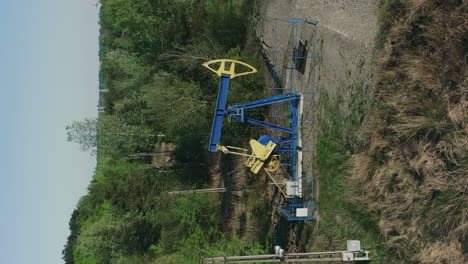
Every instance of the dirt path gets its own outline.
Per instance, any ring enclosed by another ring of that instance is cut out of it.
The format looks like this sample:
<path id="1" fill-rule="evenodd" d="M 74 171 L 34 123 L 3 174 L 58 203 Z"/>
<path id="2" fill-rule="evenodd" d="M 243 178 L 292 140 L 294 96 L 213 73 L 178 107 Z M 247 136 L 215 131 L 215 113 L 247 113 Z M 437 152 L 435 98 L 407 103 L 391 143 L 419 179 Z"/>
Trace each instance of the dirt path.
<path id="1" fill-rule="evenodd" d="M 317 46 L 318 56 L 318 62 L 316 70 L 316 87 L 317 95 L 316 100 L 322 95 L 327 95 L 330 104 L 339 103 L 338 113 L 344 117 L 353 113 L 350 107 L 354 99 L 358 96 L 364 99 L 371 96 L 375 86 L 372 75 L 375 71 L 376 45 L 376 38 L 378 29 L 377 20 L 378 1 L 356 0 L 264 0 L 260 6 L 257 19 L 257 33 L 265 49 L 271 48 L 275 44 L 274 18 L 303 18 L 319 21 Z M 287 46 L 291 33 L 291 27 L 279 24 L 276 44 L 280 46 Z M 297 241 L 291 241 L 291 238 L 298 237 L 297 230 L 301 229 L 294 225 L 290 226 L 289 234 L 284 239 L 289 240 L 289 245 L 293 245 L 289 252 L 298 252 L 303 250 L 304 245 L 298 245 Z M 307 71 L 303 78 L 298 78 L 297 87 L 310 87 L 310 79 L 306 77 Z M 312 131 L 309 137 L 303 136 L 304 145 L 315 143 L 317 131 Z M 304 163 L 312 163 L 311 159 L 304 159 Z M 307 172 L 307 165 L 305 165 L 305 175 Z M 345 126 L 342 131 L 348 131 Z M 317 109 L 320 116 L 320 109 Z"/>
<path id="2" fill-rule="evenodd" d="M 260 31 L 266 44 L 271 46 L 273 42 L 273 18 L 305 18 L 319 21 L 318 28 L 319 58 L 318 72 L 319 76 L 317 84 L 317 89 L 325 89 L 331 97 L 336 99 L 338 93 L 345 95 L 348 93 L 345 88 L 354 81 L 361 80 L 369 83 L 372 89 L 372 74 L 374 70 L 373 64 L 375 40 L 377 32 L 377 1 L 359 0 L 265 0 L 261 8 Z M 279 40 L 287 41 L 290 33 L 287 28 L 279 28 Z"/>

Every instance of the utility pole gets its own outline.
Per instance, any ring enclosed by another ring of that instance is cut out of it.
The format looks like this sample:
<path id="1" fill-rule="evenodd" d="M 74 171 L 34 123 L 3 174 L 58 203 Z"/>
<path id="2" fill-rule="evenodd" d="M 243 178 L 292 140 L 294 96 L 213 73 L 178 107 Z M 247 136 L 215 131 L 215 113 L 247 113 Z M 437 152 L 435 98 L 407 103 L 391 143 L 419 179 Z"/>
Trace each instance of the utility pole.
<path id="1" fill-rule="evenodd" d="M 203 189 L 185 190 L 168 192 L 168 194 L 182 194 L 201 193 L 215 193 L 228 192 L 239 191 L 248 190 L 249 188 L 250 187 L 242 186 L 238 186 L 240 187 L 223 188 L 225 187 L 219 188 L 213 188 Z"/>
<path id="2" fill-rule="evenodd" d="M 91 4 L 91 5 L 96 7 L 97 10 L 99 8 L 103 5 L 99 2 L 94 3 L 96 4 Z"/>

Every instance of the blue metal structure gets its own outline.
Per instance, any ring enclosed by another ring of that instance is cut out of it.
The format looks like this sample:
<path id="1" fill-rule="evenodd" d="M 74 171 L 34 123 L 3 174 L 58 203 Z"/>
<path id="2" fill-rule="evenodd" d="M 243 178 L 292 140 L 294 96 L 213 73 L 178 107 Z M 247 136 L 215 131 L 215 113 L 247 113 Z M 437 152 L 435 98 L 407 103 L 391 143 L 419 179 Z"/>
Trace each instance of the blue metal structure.
<path id="1" fill-rule="evenodd" d="M 228 91 L 230 84 L 231 75 L 226 74 L 222 74 L 220 80 L 218 93 L 216 106 L 212 125 L 212 129 L 208 149 L 208 151 L 212 152 L 216 152 L 217 150 L 216 146 L 220 143 L 222 128 L 223 121 L 226 114 L 226 107 Z"/>
<path id="2" fill-rule="evenodd" d="M 225 113 L 227 100 L 228 91 L 230 86 L 230 80 L 236 77 L 250 74 L 258 72 L 257 70 L 251 66 L 243 62 L 234 60 L 226 59 L 218 59 L 209 61 L 203 64 L 203 66 L 216 73 L 220 78 L 217 100 L 212 127 L 209 145 L 208 149 L 211 153 L 216 151 L 216 145 L 220 143 L 220 141 L 222 130 L 222 125 Z M 236 66 L 243 67 L 240 72 L 236 70 Z M 212 66 L 218 65 L 217 70 Z"/>
<path id="3" fill-rule="evenodd" d="M 254 101 L 231 106 L 226 109 L 227 98 L 230 81 L 230 76 L 224 73 L 221 77 L 220 82 L 217 100 L 208 150 L 216 153 L 218 144 L 220 144 L 224 116 L 229 116 L 232 120 L 262 126 L 287 135 L 280 138 L 273 138 L 264 134 L 257 140 L 265 146 L 270 140 L 277 144 L 276 152 L 280 153 L 281 159 L 280 163 L 287 168 L 290 181 L 297 181 L 301 176 L 297 174 L 297 153 L 298 151 L 297 142 L 299 131 L 299 105 L 302 95 L 294 92 L 281 94 Z M 289 113 L 288 126 L 284 126 L 266 122 L 246 116 L 246 110 L 258 107 L 272 105 L 286 102 L 289 106 Z M 291 196 L 288 209 L 280 206 L 278 210 L 289 220 L 310 220 L 315 218 L 312 216 L 307 216 L 297 217 L 294 213 L 294 209 L 312 205 L 305 204 L 297 196 Z"/>
<path id="4" fill-rule="evenodd" d="M 231 106 L 226 112 L 232 119 L 265 127 L 288 134 L 288 136 L 274 140 L 273 141 L 278 144 L 277 151 L 281 152 L 282 160 L 281 164 L 290 168 L 290 176 L 292 181 L 296 181 L 296 153 L 297 147 L 298 125 L 298 105 L 302 95 L 298 93 L 286 93 L 283 94 L 246 103 Z M 289 120 L 289 126 L 287 127 L 265 122 L 251 118 L 245 116 L 245 110 L 252 108 L 275 104 L 283 102 L 289 102 L 289 108 L 291 116 Z"/>
<path id="5" fill-rule="evenodd" d="M 245 103 L 237 104 L 226 108 L 230 79 L 236 76 L 234 68 L 227 70 L 224 60 L 216 60 L 203 64 L 221 77 L 208 150 L 216 153 L 218 144 L 220 144 L 224 116 L 229 116 L 231 120 L 258 125 L 273 130 L 273 135 L 263 135 L 257 140 L 262 144 L 272 141 L 277 144 L 275 151 L 280 157 L 280 164 L 285 167 L 288 175 L 288 181 L 296 183 L 301 192 L 288 196 L 284 203 L 274 205 L 287 220 L 311 220 L 315 219 L 314 213 L 315 209 L 314 194 L 314 174 L 312 165 L 313 153 L 313 145 L 308 149 L 302 144 L 301 133 L 303 129 L 312 131 L 315 118 L 315 73 L 317 30 L 317 21 L 304 19 L 276 19 L 274 33 L 274 44 L 271 51 L 272 57 L 268 66 L 272 77 L 271 97 Z M 284 48 L 278 45 L 278 30 L 277 26 L 279 22 L 291 24 L 291 37 Z M 263 106 L 270 106 L 270 121 L 268 122 L 249 117 L 246 113 L 248 109 L 256 108 Z M 297 87 L 296 78 L 306 72 L 310 75 L 311 87 Z M 220 70 L 211 69 L 207 64 L 221 61 Z M 307 156 L 305 171 L 303 171 L 302 156 Z M 306 103 L 307 112 L 302 112 L 304 100 Z M 311 26 L 311 30 L 301 28 L 300 25 Z M 305 196 L 301 193 L 303 189 L 308 191 Z M 311 127 L 303 126 L 310 121 Z M 284 56 L 277 56 L 282 52 Z M 313 50 L 308 50 L 310 45 Z M 246 64 L 235 61 L 245 66 Z M 307 184 L 307 188 L 302 186 Z"/>
<path id="6" fill-rule="evenodd" d="M 285 204 L 277 204 L 276 207 L 279 212 L 284 216 L 285 216 L 287 220 L 291 221 L 295 221 L 299 220 L 303 221 L 304 220 L 313 220 L 317 219 L 315 217 L 311 215 L 298 217 L 294 212 L 294 209 L 301 208 L 311 208 L 315 207 L 315 204 L 304 204 L 300 203 L 296 202 L 291 202 L 285 206 Z"/>
<path id="7" fill-rule="evenodd" d="M 302 95 L 298 93 L 286 93 L 255 101 L 242 104 L 237 104 L 228 108 L 227 113 L 231 118 L 239 121 L 258 125 L 288 134 L 289 135 L 273 141 L 278 144 L 277 151 L 282 152 L 283 161 L 280 163 L 291 168 L 291 180 L 296 180 L 296 153 L 297 147 L 298 125 L 298 105 Z M 290 113 L 289 126 L 287 127 L 265 122 L 247 117 L 244 114 L 246 109 L 279 103 L 288 101 Z"/>
<path id="8" fill-rule="evenodd" d="M 296 156 L 292 160 L 297 160 L 296 173 L 291 166 L 291 175 L 296 175 L 296 180 L 301 181 L 304 191 L 302 197 L 295 197 L 275 206 L 279 212 L 289 220 L 313 220 L 315 211 L 314 168 L 314 140 L 310 135 L 314 135 L 315 115 L 315 91 L 317 52 L 317 29 L 318 21 L 301 18 L 274 18 L 273 39 L 265 41 L 272 43 L 271 48 L 264 52 L 264 56 L 270 63 L 268 67 L 271 74 L 271 83 L 270 92 L 271 96 L 287 93 L 300 93 L 302 97 L 303 108 L 297 117 L 298 135 Z M 291 117 L 288 113 L 285 117 L 286 106 L 279 104 L 270 109 L 270 123 L 283 123 Z M 297 217 L 295 209 L 301 207 L 309 208 L 308 216 Z M 290 39 L 279 39 L 280 31 L 285 29 L 290 31 Z M 275 132 L 270 136 L 276 138 L 280 137 L 281 133 Z M 303 135 L 308 135 L 303 141 Z M 306 76 L 308 81 L 304 82 Z"/>

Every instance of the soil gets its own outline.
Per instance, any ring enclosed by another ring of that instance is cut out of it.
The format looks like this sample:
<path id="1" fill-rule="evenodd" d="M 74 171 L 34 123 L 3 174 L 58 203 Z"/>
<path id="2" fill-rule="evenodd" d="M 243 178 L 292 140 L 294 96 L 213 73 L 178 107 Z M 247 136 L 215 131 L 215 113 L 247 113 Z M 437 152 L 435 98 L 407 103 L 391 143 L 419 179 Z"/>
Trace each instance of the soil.
<path id="1" fill-rule="evenodd" d="M 375 57 L 375 41 L 378 29 L 377 18 L 378 1 L 356 0 L 265 0 L 260 8 L 257 27 L 260 37 L 264 44 L 271 47 L 274 41 L 274 18 L 304 18 L 318 21 L 318 52 L 319 58 L 317 84 L 319 91 L 324 88 L 332 98 L 336 99 L 337 94 L 347 95 L 346 87 L 357 80 L 369 82 L 370 86 L 367 92 L 372 91 L 373 72 L 375 72 L 375 65 L 372 61 Z M 284 26 L 278 29 L 278 42 L 288 42 L 290 35 L 290 27 Z M 305 77 L 304 82 L 309 81 Z"/>

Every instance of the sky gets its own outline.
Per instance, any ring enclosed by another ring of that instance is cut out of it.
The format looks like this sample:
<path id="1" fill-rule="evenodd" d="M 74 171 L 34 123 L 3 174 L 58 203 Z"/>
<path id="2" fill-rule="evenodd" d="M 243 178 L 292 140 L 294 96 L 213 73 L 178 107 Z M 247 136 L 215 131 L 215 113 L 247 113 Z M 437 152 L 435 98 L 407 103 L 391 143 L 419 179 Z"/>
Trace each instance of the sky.
<path id="1" fill-rule="evenodd" d="M 66 132 L 65 127 L 73 122 L 97 116 L 99 59 L 98 58 L 98 10 L 93 4 L 95 0 L 4 0 L 0 9 L 0 109 L 1 116 L 0 131 L 0 264 L 47 264 L 64 263 L 61 253 L 70 232 L 68 228 L 69 219 L 81 196 L 85 194 L 93 173 L 96 161 L 89 153 L 79 151 L 79 146 L 66 141 Z"/>

